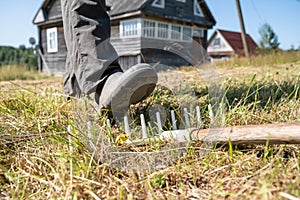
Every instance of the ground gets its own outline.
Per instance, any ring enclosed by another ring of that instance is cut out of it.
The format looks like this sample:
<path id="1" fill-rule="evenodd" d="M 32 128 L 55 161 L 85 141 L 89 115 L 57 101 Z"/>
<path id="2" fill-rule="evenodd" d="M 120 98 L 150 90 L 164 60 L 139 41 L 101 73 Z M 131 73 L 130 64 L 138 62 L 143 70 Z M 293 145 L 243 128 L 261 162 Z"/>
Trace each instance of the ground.
<path id="1" fill-rule="evenodd" d="M 191 145 L 189 150 L 167 167 L 144 173 L 133 172 L 129 170 L 125 172 L 104 163 L 98 162 L 97 154 L 88 151 L 80 135 L 84 128 L 76 126 L 76 122 L 85 114 L 83 110 L 74 110 L 74 102 L 66 100 L 62 87 L 62 78 L 49 77 L 32 81 L 4 81 L 0 83 L 0 199 L 144 199 L 290 199 L 289 195 L 300 198 L 300 145 L 269 145 L 267 141 L 265 145 L 250 145 L 246 144 L 236 146 L 229 143 L 224 145 L 204 146 L 200 141 Z M 250 65 L 234 66 L 230 63 L 214 65 L 219 75 L 217 79 L 224 89 L 227 98 L 223 101 L 226 108 L 226 118 L 223 126 L 300 122 L 300 61 L 283 63 L 257 66 Z M 209 99 L 209 89 L 202 74 L 208 74 L 205 67 L 197 70 L 186 67 L 175 72 L 183 80 L 187 80 L 193 93 L 201 107 L 201 111 L 203 123 L 202 128 L 209 128 L 210 124 L 208 105 L 211 101 Z M 173 91 L 166 91 L 166 87 L 158 87 L 152 96 L 137 106 L 132 108 L 133 118 L 155 103 L 161 105 L 167 109 L 180 109 L 180 101 Z M 123 131 L 116 124 L 111 131 L 103 128 L 107 118 L 101 114 L 95 121 L 98 133 L 108 135 L 113 139 Z M 130 148 L 120 147 L 124 151 L 139 152 L 158 152 L 163 149 L 164 143 L 154 143 L 142 148 Z M 72 125 L 75 130 L 70 134 L 67 130 L 68 125 Z M 138 127 L 138 120 L 133 120 L 133 124 Z M 163 86 L 167 83 L 161 82 Z"/>

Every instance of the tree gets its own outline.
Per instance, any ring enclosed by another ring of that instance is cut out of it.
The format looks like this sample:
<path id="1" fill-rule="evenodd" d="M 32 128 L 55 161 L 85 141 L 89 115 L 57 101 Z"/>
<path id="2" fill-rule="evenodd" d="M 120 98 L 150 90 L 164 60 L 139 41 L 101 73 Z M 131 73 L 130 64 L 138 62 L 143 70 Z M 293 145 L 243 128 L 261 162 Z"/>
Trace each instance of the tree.
<path id="1" fill-rule="evenodd" d="M 27 48 L 23 45 L 22 45 L 18 48 L 11 47 L 5 46 L 0 46 L 0 67 L 4 65 L 25 65 L 30 69 L 36 69 L 38 64 L 37 62 L 38 62 L 37 56 L 38 55 L 34 54 L 34 49 L 32 48 Z"/>
<path id="2" fill-rule="evenodd" d="M 278 37 L 269 24 L 265 23 L 265 24 L 261 26 L 259 30 L 259 34 L 261 35 L 261 39 L 259 43 L 260 44 L 260 48 L 266 50 L 273 50 L 278 49 L 278 48 L 280 44 L 278 41 Z"/>

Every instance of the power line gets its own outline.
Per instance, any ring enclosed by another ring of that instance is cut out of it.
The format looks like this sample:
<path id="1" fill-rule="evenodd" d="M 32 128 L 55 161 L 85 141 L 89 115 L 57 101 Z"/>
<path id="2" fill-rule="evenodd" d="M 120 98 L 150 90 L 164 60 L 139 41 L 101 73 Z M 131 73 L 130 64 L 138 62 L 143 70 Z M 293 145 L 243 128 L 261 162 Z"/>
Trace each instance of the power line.
<path id="1" fill-rule="evenodd" d="M 263 18 L 258 10 L 256 5 L 255 4 L 253 0 L 251 0 L 252 5 L 257 15 L 260 19 L 262 24 L 266 22 L 265 18 Z"/>

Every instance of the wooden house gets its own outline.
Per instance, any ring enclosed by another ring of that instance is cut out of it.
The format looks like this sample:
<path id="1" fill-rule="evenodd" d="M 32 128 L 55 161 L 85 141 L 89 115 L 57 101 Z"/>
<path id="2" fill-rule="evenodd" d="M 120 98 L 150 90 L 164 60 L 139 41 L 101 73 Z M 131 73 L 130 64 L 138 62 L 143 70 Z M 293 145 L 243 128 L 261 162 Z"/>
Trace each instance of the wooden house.
<path id="1" fill-rule="evenodd" d="M 119 62 L 124 70 L 133 65 L 142 62 L 154 63 L 159 62 L 168 65 L 177 66 L 187 64 L 187 62 L 179 56 L 165 49 L 176 42 L 186 49 L 191 48 L 193 39 L 197 41 L 206 49 L 207 45 L 207 31 L 215 25 L 215 20 L 207 5 L 204 0 L 106 0 L 109 14 L 111 18 L 111 41 L 119 55 Z M 40 58 L 40 70 L 53 74 L 63 74 L 66 55 L 66 46 L 64 42 L 60 0 L 45 0 L 32 22 L 38 26 L 39 36 Z"/>
<path id="2" fill-rule="evenodd" d="M 241 34 L 240 32 L 236 32 L 224 30 L 217 29 L 212 35 L 209 40 L 208 42 L 208 46 L 207 50 L 209 55 L 213 58 L 222 59 L 226 59 L 233 56 L 244 56 L 244 49 Z M 256 51 L 258 47 L 257 45 L 250 35 L 247 34 L 247 37 L 246 37 L 249 49 L 250 54 L 255 54 Z"/>

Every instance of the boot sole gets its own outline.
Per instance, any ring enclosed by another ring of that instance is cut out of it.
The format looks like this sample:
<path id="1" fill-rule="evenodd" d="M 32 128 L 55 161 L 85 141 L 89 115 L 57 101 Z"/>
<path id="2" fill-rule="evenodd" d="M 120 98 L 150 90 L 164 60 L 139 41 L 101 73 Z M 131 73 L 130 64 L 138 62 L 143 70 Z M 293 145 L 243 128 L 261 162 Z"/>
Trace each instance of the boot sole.
<path id="1" fill-rule="evenodd" d="M 158 80 L 157 73 L 147 64 L 139 64 L 132 67 L 123 74 L 120 80 L 120 86 L 113 91 L 110 96 L 111 102 L 109 106 L 113 111 L 124 110 L 128 110 L 129 104 L 134 104 L 148 97 L 154 90 Z"/>

